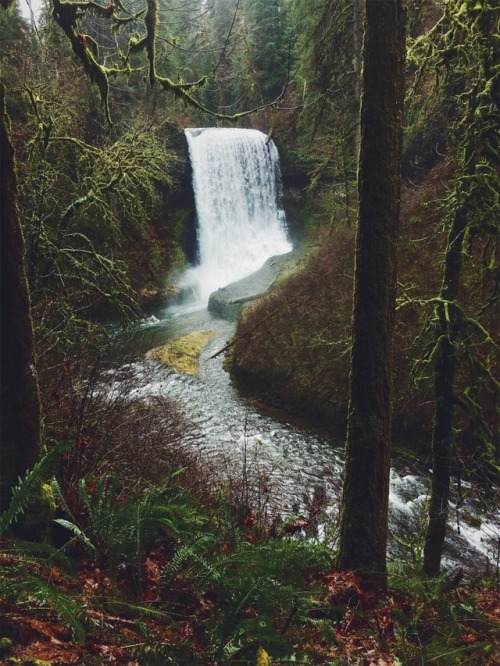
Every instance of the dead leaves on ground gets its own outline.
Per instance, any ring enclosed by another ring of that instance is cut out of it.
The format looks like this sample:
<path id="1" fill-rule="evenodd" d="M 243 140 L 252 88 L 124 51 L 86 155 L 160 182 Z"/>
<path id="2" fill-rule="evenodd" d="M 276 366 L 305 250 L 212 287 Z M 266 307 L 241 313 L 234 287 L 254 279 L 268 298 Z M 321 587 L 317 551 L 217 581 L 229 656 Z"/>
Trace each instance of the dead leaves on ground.
<path id="1" fill-rule="evenodd" d="M 161 570 L 166 564 L 167 554 L 159 551 L 148 554 L 141 567 L 140 600 L 134 598 L 125 581 L 111 581 L 103 571 L 88 562 L 83 562 L 75 576 L 64 575 L 56 568 L 25 559 L 23 564 L 29 572 L 42 578 L 80 602 L 87 632 L 84 642 L 78 643 L 50 604 L 44 605 L 28 597 L 18 604 L 5 593 L 0 599 L 0 613 L 2 617 L 2 635 L 14 640 L 10 656 L 20 659 L 35 658 L 56 666 L 115 664 L 134 666 L 139 663 L 134 656 L 141 646 L 154 645 L 175 649 L 177 656 L 185 645 L 187 664 L 210 664 L 206 626 L 212 614 L 218 612 L 217 605 L 209 594 L 201 594 L 191 588 L 179 577 L 166 592 L 161 585 Z M 432 631 L 437 620 L 433 606 L 417 608 L 415 599 L 410 596 L 391 592 L 380 594 L 363 589 L 360 580 L 351 572 L 328 571 L 313 581 L 322 590 L 315 596 L 317 603 L 309 613 L 310 622 L 293 622 L 287 630 L 297 654 L 306 655 L 316 663 L 324 665 L 343 659 L 345 664 L 369 666 L 393 666 L 399 663 L 395 658 L 396 647 L 401 641 L 401 618 L 411 618 L 418 610 L 421 622 L 420 631 Z M 500 612 L 497 592 L 492 589 L 482 590 L 462 588 L 453 592 L 453 603 L 460 603 L 460 595 L 473 595 L 488 627 L 473 617 L 468 625 L 465 621 L 460 636 L 456 639 L 454 648 L 473 647 L 485 640 L 495 643 L 489 631 L 493 625 L 500 626 Z M 139 605 L 153 609 L 172 607 L 176 612 L 162 617 L 151 617 L 137 609 Z M 0 566 L 5 569 L 19 564 L 19 556 L 0 553 Z M 247 608 L 248 617 L 254 617 L 255 610 Z M 276 631 L 283 625 L 276 619 Z"/>

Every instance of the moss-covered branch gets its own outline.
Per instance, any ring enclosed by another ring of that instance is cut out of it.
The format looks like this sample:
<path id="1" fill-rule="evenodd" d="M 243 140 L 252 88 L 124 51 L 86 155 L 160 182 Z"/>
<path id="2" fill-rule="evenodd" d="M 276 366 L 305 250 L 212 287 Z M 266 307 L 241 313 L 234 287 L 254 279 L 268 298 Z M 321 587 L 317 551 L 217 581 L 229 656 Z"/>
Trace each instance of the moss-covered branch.
<path id="1" fill-rule="evenodd" d="M 443 278 L 439 296 L 431 300 L 434 314 L 426 326 L 432 337 L 423 359 L 423 364 L 432 364 L 434 372 L 435 409 L 433 429 L 433 468 L 431 502 L 424 554 L 424 572 L 435 576 L 439 571 L 447 519 L 451 461 L 455 438 L 455 406 L 459 373 L 466 364 L 482 370 L 497 391 L 498 383 L 492 375 L 489 358 L 485 359 L 478 353 L 479 344 L 468 334 L 471 329 L 480 334 L 495 352 L 497 347 L 483 325 L 467 314 L 460 301 L 464 280 L 464 260 L 472 251 L 473 240 L 478 237 L 495 238 L 495 242 L 487 242 L 483 255 L 482 280 L 490 280 L 497 260 L 493 251 L 498 245 L 500 210 L 500 187 L 498 181 L 498 137 L 493 129 L 500 121 L 498 87 L 500 83 L 500 70 L 497 63 L 499 10 L 488 0 L 443 0 L 441 18 L 429 32 L 414 42 L 410 52 L 410 63 L 416 67 L 415 90 L 432 71 L 435 75 L 435 91 L 446 89 L 453 98 L 451 145 L 458 167 L 452 191 L 446 202 L 445 221 L 448 231 L 448 242 L 444 257 Z M 467 405 L 478 409 L 480 404 L 468 396 Z M 484 447 L 489 442 L 480 434 Z"/>
<path id="2" fill-rule="evenodd" d="M 284 95 L 287 87 L 272 101 L 235 114 L 220 113 L 210 109 L 192 95 L 193 91 L 203 88 L 208 79 L 205 75 L 193 82 L 174 81 L 171 77 L 159 74 L 156 69 L 156 45 L 158 38 L 158 0 L 146 0 L 145 9 L 133 14 L 127 13 L 122 3 L 114 3 L 104 6 L 90 0 L 75 2 L 68 0 L 52 0 L 54 17 L 70 41 L 73 51 L 81 62 L 91 81 L 98 87 L 108 122 L 111 124 L 109 105 L 109 79 L 121 75 L 128 76 L 134 71 L 130 65 L 131 56 L 146 51 L 149 73 L 149 83 L 152 88 L 157 84 L 164 90 L 172 93 L 192 107 L 204 113 L 220 120 L 236 121 L 260 110 L 277 105 Z M 113 29 L 119 29 L 123 24 L 138 20 L 143 17 L 145 34 L 134 33 L 129 39 L 126 55 L 121 54 L 122 65 L 118 67 L 107 67 L 99 63 L 98 44 L 78 28 L 78 21 L 90 10 L 111 21 Z"/>

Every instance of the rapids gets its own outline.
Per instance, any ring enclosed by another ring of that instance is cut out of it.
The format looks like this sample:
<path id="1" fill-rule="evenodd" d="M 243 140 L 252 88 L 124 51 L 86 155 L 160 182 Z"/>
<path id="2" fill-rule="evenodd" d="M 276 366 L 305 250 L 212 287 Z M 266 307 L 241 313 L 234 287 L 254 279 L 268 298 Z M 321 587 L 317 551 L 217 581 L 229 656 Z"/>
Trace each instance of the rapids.
<path id="1" fill-rule="evenodd" d="M 335 527 L 337 522 L 342 479 L 343 444 L 323 429 L 279 410 L 269 408 L 241 395 L 233 386 L 229 376 L 223 369 L 223 355 L 212 358 L 226 343 L 234 332 L 234 323 L 212 317 L 202 306 L 166 308 L 145 321 L 134 337 L 133 348 L 140 358 L 109 373 L 105 389 L 110 398 L 122 391 L 126 381 L 129 399 L 149 400 L 154 397 L 163 397 L 181 405 L 188 427 L 179 447 L 186 448 L 213 469 L 219 480 L 240 484 L 253 508 L 269 520 L 309 514 L 319 508 L 321 515 L 319 536 L 330 540 L 335 546 Z M 456 481 L 453 485 L 448 533 L 443 564 L 452 570 L 459 566 L 472 573 L 482 572 L 495 565 L 499 544 L 498 514 L 479 514 L 468 485 L 462 482 L 462 497 L 458 495 Z M 411 546 L 417 546 L 427 499 L 429 470 L 413 459 L 395 455 L 392 461 L 390 481 L 390 556 L 395 562 L 411 557 Z M 218 332 L 201 353 L 199 377 L 187 376 L 143 356 L 143 352 L 168 340 L 182 336 L 194 330 L 212 330 Z"/>

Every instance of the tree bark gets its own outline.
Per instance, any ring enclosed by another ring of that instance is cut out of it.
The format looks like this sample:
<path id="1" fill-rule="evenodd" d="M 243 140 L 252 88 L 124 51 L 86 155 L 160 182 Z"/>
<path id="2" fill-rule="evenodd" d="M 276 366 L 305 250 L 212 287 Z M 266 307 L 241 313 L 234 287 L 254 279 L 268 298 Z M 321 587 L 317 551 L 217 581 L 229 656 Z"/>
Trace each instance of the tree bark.
<path id="1" fill-rule="evenodd" d="M 453 429 L 454 413 L 454 388 L 457 362 L 455 345 L 459 324 L 455 308 L 445 305 L 458 299 L 461 281 L 462 252 L 467 223 L 466 211 L 461 206 L 455 213 L 449 235 L 445 261 L 445 269 L 440 296 L 442 300 L 436 307 L 435 313 L 437 320 L 436 340 L 437 350 L 434 371 L 435 408 L 432 437 L 433 465 L 429 519 L 424 548 L 424 573 L 433 577 L 439 573 L 442 553 L 445 539 L 448 514 L 451 463 L 454 435 Z"/>
<path id="2" fill-rule="evenodd" d="M 363 31 L 363 7 L 362 0 L 353 0 L 353 33 L 354 55 L 353 63 L 355 76 L 354 87 L 354 93 L 357 99 L 361 97 L 362 57 Z M 360 137 L 361 127 L 359 121 L 356 128 L 355 143 L 355 148 L 356 154 L 359 154 L 360 146 Z"/>
<path id="3" fill-rule="evenodd" d="M 363 50 L 362 93 L 360 119 L 361 137 L 358 174 L 359 213 L 356 252 L 353 328 L 348 425 L 338 564 L 343 569 L 355 569 L 368 585 L 383 589 L 386 585 L 386 559 L 390 457 L 392 353 L 395 312 L 396 269 L 400 200 L 400 180 L 404 92 L 405 18 L 402 0 L 365 0 L 365 28 Z"/>
<path id="4" fill-rule="evenodd" d="M 0 319 L 1 323 L 0 358 L 1 391 L 0 408 L 0 510 L 5 509 L 10 499 L 12 488 L 17 484 L 18 478 L 38 460 L 40 455 L 40 423 L 41 419 L 40 400 L 34 360 L 33 331 L 24 259 L 24 243 L 19 219 L 14 151 L 10 138 L 10 125 L 6 110 L 4 84 L 0 82 L 0 228 L 1 256 L 0 291 Z"/>
<path id="5" fill-rule="evenodd" d="M 491 36 L 497 32 L 497 13 L 492 5 L 485 3 L 477 8 L 468 8 L 474 18 L 473 28 L 467 36 L 468 49 L 456 57 L 457 63 L 443 60 L 442 53 L 437 63 L 451 76 L 466 63 L 468 67 L 476 58 L 477 72 L 470 72 L 470 88 L 466 94 L 456 95 L 468 98 L 466 113 L 459 125 L 461 134 L 457 153 L 461 165 L 452 199 L 455 206 L 451 219 L 440 297 L 435 308 L 434 392 L 435 406 L 432 437 L 433 463 L 429 517 L 424 548 L 423 570 L 426 575 L 435 576 L 439 573 L 449 511 L 449 495 L 451 463 L 455 445 L 454 420 L 455 386 L 458 363 L 457 344 L 463 325 L 460 312 L 454 305 L 459 302 L 462 274 L 464 245 L 469 226 L 475 224 L 479 213 L 486 230 L 498 209 L 498 188 L 494 173 L 498 171 L 497 140 L 493 129 L 499 106 L 498 73 L 494 70 L 497 59 Z M 464 38 L 458 22 L 447 33 L 452 44 Z M 471 28 L 466 15 L 459 17 Z M 466 350 L 471 354 L 471 346 Z"/>

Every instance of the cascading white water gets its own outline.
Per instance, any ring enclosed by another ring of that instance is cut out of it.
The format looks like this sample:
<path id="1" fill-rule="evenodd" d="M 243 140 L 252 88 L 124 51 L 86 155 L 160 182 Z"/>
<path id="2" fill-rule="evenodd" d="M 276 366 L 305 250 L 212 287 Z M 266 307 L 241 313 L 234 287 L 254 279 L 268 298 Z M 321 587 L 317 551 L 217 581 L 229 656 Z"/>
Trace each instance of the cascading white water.
<path id="1" fill-rule="evenodd" d="M 242 278 L 259 269 L 270 256 L 287 253 L 293 248 L 287 239 L 286 225 L 284 212 L 279 206 L 280 184 L 281 180 L 278 151 L 272 141 L 266 141 L 266 137 L 261 131 L 245 129 L 207 129 L 185 129 L 193 173 L 193 184 L 198 224 L 199 265 L 186 272 L 180 283 L 195 287 L 203 301 L 207 301 L 210 294 L 217 289 Z"/>

